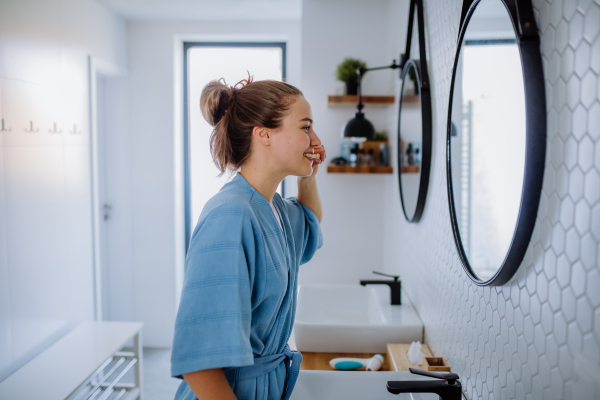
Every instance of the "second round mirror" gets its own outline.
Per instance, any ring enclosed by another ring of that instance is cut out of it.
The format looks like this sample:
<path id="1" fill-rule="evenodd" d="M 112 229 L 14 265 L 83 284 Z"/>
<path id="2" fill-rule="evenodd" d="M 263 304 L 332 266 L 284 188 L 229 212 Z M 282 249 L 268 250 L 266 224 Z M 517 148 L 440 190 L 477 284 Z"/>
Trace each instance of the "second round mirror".
<path id="1" fill-rule="evenodd" d="M 431 150 L 431 103 L 428 89 L 423 91 L 420 64 L 419 60 L 408 60 L 404 66 L 399 110 L 398 133 L 398 147 L 397 151 L 398 157 L 399 181 L 400 192 L 403 210 L 406 219 L 410 222 L 419 222 L 423 211 L 428 187 Z"/>

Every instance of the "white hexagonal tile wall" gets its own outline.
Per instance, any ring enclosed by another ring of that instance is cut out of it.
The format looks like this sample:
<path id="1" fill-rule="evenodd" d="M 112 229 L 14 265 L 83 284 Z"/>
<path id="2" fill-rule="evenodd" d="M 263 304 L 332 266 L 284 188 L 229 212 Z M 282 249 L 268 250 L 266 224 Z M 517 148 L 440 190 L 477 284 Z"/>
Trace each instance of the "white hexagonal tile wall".
<path id="1" fill-rule="evenodd" d="M 461 378 L 466 398 L 524 398 L 528 399 L 569 398 L 573 387 L 573 359 L 582 352 L 594 362 L 600 362 L 600 185 L 600 0 L 534 0 L 534 11 L 541 38 L 542 62 L 545 70 L 547 109 L 547 155 L 542 197 L 532 240 L 517 274 L 507 285 L 495 288 L 482 288 L 472 284 L 463 271 L 455 249 L 449 220 L 445 170 L 445 124 L 451 75 L 462 1 L 437 2 L 425 0 L 425 10 L 431 78 L 433 83 L 434 131 L 433 161 L 428 201 L 421 223 L 414 225 L 401 222 L 400 244 L 395 243 L 407 257 L 395 271 L 402 274 L 406 293 L 414 301 L 425 324 L 425 340 L 436 354 L 444 355 Z"/>

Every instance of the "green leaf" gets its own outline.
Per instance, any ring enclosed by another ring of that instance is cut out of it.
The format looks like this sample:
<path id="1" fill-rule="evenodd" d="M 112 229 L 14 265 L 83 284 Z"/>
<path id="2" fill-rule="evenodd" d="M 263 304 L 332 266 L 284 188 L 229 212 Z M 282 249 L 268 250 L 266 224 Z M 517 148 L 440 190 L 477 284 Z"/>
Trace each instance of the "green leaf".
<path id="1" fill-rule="evenodd" d="M 337 80 L 345 82 L 348 81 L 358 81 L 358 75 L 356 71 L 360 68 L 367 68 L 367 63 L 361 60 L 348 57 L 346 58 L 337 66 L 336 75 Z"/>

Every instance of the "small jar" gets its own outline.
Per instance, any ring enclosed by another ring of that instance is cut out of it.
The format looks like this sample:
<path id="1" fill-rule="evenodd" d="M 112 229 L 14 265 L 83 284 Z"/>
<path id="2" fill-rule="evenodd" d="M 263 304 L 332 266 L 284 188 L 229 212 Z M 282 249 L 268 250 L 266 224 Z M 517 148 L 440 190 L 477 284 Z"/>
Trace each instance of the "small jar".
<path id="1" fill-rule="evenodd" d="M 382 166 L 388 166 L 389 164 L 389 147 L 387 144 L 383 143 L 379 145 L 379 165 Z"/>
<path id="2" fill-rule="evenodd" d="M 365 149 L 361 148 L 359 151 L 359 153 L 357 159 L 357 165 L 361 166 L 366 165 L 367 165 L 366 155 L 365 153 Z"/>
<path id="3" fill-rule="evenodd" d="M 356 148 L 352 148 L 350 151 L 350 155 L 349 159 L 350 165 L 351 167 L 355 167 L 357 164 L 357 150 Z"/>

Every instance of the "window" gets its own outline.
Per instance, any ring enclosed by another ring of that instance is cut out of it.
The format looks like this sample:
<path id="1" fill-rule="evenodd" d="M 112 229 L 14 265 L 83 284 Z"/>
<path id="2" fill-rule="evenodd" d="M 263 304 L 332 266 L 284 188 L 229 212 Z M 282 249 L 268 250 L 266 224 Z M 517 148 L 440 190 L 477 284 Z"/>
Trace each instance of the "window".
<path id="1" fill-rule="evenodd" d="M 190 43 L 184 43 L 184 169 L 185 189 L 186 247 L 189 242 L 193 230 L 204 206 L 209 199 L 215 195 L 230 178 L 228 172 L 219 178 L 219 171 L 213 162 L 210 150 L 210 137 L 213 129 L 204 119 L 200 110 L 199 101 L 202 90 L 207 83 L 223 77 L 229 85 L 233 85 L 239 81 L 248 78 L 248 71 L 255 81 L 269 79 L 284 81 L 286 76 L 285 62 L 286 58 L 286 43 Z M 277 191 L 282 197 L 285 189 L 281 184 Z"/>

